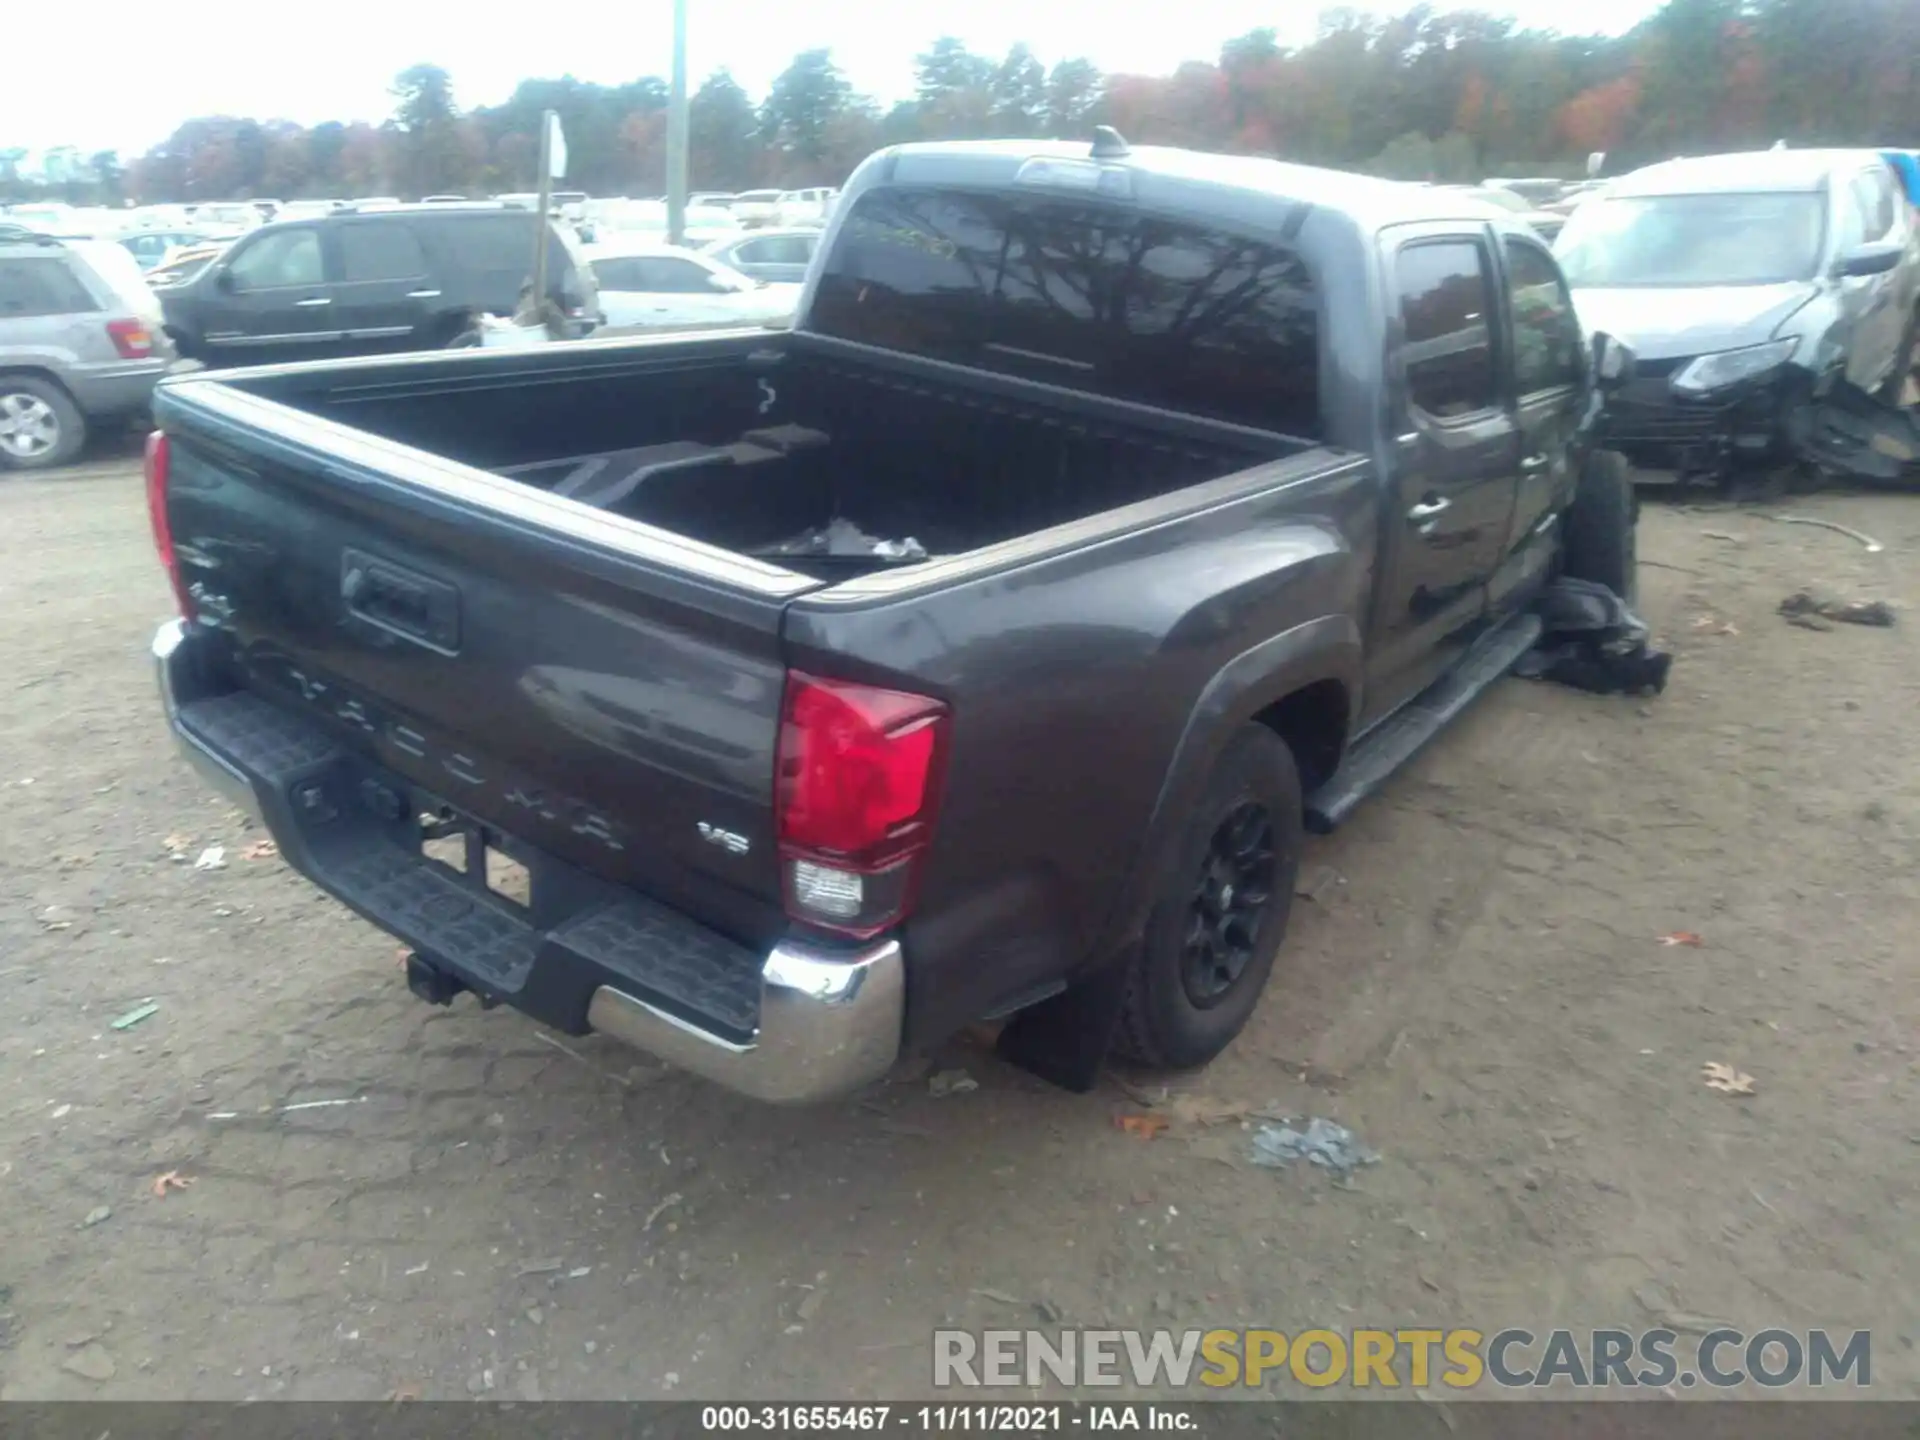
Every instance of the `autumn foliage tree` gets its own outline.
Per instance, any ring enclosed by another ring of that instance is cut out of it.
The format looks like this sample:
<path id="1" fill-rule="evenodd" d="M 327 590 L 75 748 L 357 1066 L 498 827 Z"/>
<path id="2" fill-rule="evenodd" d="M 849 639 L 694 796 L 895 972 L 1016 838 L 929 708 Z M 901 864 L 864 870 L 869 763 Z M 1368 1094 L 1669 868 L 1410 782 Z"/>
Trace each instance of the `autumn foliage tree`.
<path id="1" fill-rule="evenodd" d="M 1133 142 L 1175 144 L 1355 168 L 1412 179 L 1470 179 L 1497 173 L 1579 173 L 1589 152 L 1606 151 L 1609 171 L 1678 153 L 1791 144 L 1920 144 L 1920 0 L 1671 0 L 1626 35 L 1602 39 L 1525 30 L 1503 16 L 1423 5 L 1392 15 L 1329 9 L 1305 43 L 1288 47 L 1268 28 L 1230 39 L 1215 57 L 1169 64 L 1163 73 L 1103 75 L 1084 57 L 1041 58 L 1020 44 L 1001 56 L 977 54 L 952 36 L 934 40 L 915 60 L 915 90 L 886 106 L 856 92 L 825 48 L 800 54 L 756 103 L 724 70 L 700 84 L 690 107 L 692 184 L 705 190 L 839 182 L 874 148 L 919 139 L 1089 135 L 1093 123 L 1113 123 Z M 395 79 L 396 112 L 383 124 L 337 121 L 306 128 L 283 121 L 216 116 L 191 119 L 144 156 L 62 191 L 158 200 L 518 190 L 533 185 L 540 112 L 558 110 L 570 141 L 570 184 L 597 194 L 657 194 L 664 188 L 666 84 L 656 76 L 603 86 L 568 78 L 524 80 L 504 102 L 460 111 L 447 72 L 423 63 Z M 17 165 L 0 165 L 0 193 L 30 189 Z M 1178 10 L 1165 12 L 1171 45 L 1178 45 Z"/>

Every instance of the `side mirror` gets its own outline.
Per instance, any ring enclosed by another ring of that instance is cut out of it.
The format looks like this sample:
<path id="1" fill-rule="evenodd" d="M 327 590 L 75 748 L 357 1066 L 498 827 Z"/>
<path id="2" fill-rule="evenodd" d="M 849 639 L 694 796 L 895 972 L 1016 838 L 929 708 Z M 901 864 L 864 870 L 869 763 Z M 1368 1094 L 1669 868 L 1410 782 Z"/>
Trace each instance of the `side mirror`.
<path id="1" fill-rule="evenodd" d="M 223 268 L 216 273 L 214 281 L 216 288 L 224 292 L 233 293 L 239 288 L 230 269 Z"/>
<path id="2" fill-rule="evenodd" d="M 1604 392 L 1617 390 L 1633 376 L 1638 360 L 1632 348 L 1618 338 L 1603 332 L 1596 332 L 1592 337 L 1591 369 L 1596 388 Z"/>
<path id="3" fill-rule="evenodd" d="M 1880 241 L 1859 246 L 1838 260 L 1834 268 L 1835 275 L 1840 278 L 1861 278 L 1884 274 L 1896 267 L 1902 257 L 1903 247 L 1896 242 Z"/>

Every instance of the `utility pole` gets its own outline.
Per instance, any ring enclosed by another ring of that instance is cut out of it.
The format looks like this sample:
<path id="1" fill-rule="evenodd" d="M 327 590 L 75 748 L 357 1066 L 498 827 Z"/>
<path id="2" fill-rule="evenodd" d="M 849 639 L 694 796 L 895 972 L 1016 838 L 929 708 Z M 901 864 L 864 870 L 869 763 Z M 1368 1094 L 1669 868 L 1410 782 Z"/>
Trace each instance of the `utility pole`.
<path id="1" fill-rule="evenodd" d="M 553 140 L 558 121 L 557 111 L 546 110 L 541 118 L 536 205 L 538 222 L 535 228 L 535 251 L 532 306 L 534 316 L 540 316 L 547 296 L 548 257 L 550 224 L 549 214 L 553 184 Z"/>
<path id="2" fill-rule="evenodd" d="M 670 92 L 666 131 L 668 240 L 673 245 L 684 245 L 688 183 L 689 105 L 686 50 L 687 42 L 687 0 L 672 0 L 672 46 Z"/>

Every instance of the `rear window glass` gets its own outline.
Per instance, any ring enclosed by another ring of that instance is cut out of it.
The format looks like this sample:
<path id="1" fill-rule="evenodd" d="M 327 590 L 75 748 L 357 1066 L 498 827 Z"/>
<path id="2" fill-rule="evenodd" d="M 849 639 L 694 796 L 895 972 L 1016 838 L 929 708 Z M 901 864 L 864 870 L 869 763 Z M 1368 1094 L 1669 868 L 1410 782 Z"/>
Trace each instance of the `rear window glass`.
<path id="1" fill-rule="evenodd" d="M 503 304 L 510 308 L 521 287 L 531 281 L 534 263 L 537 216 L 525 211 L 461 216 L 413 215 L 409 222 L 439 266 L 453 267 L 475 285 L 483 304 Z M 576 303 L 581 289 L 575 273 L 574 251 L 565 243 L 559 227 L 552 227 L 548 256 L 552 284 L 559 284 L 569 303 Z"/>
<path id="2" fill-rule="evenodd" d="M 59 315 L 95 311 L 100 308 L 63 257 L 50 256 L 0 259 L 0 318 Z"/>
<path id="3" fill-rule="evenodd" d="M 1298 436 L 1319 434 L 1317 300 L 1309 271 L 1297 254 L 1277 245 L 1137 212 L 1061 198 L 912 188 L 870 190 L 857 201 L 833 248 L 814 301 L 809 327 L 826 335 Z"/>

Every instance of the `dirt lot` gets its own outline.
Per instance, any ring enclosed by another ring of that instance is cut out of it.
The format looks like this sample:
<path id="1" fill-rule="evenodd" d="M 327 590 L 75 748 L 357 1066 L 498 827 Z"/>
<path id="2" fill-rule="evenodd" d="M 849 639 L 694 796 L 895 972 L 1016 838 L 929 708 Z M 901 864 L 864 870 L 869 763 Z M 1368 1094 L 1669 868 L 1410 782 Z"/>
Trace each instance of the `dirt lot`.
<path id="1" fill-rule="evenodd" d="M 1865 497 L 1791 502 L 1879 536 L 1887 552 L 1757 514 L 1648 507 L 1645 609 L 1679 657 L 1669 693 L 1645 704 L 1510 680 L 1339 836 L 1314 848 L 1292 938 L 1252 1029 L 1221 1063 L 1173 1087 L 1195 1101 L 1155 1140 L 1121 1133 L 1113 1116 L 1140 1108 L 1117 1078 L 1095 1097 L 1065 1096 L 962 1045 L 940 1059 L 977 1077 L 979 1090 L 938 1099 L 916 1078 L 810 1113 L 762 1109 L 598 1041 L 556 1043 L 510 1012 L 426 1008 L 405 992 L 393 944 L 289 873 L 173 759 L 156 715 L 144 645 L 165 604 L 132 465 L 110 461 L 44 481 L 0 480 L 0 796 L 0 1310 L 0 1379 L 5 1397 L 834 1396 L 925 1392 L 928 1332 L 938 1324 L 1619 1325 L 1870 1326 L 1880 1394 L 1920 1394 L 1919 1086 L 1920 772 L 1914 764 L 1920 611 L 1892 630 L 1792 628 L 1772 612 L 1781 595 L 1808 582 L 1906 605 L 1919 601 L 1920 501 Z M 1337 1117 L 1385 1154 L 1351 1183 L 1247 1165 L 1247 1122 L 1201 1123 L 1190 1111 L 1252 1108 Z M 1726 1061 L 1758 1079 L 1754 1098 L 1725 1098 L 1702 1085 L 1702 1062 Z M 208 873 L 186 862 L 218 843 L 230 864 Z M 151 999 L 159 1010 L 122 1032 L 107 1023 Z M 153 1193 L 168 1171 L 191 1187 Z"/>

